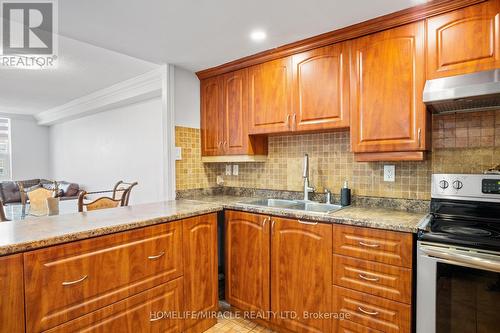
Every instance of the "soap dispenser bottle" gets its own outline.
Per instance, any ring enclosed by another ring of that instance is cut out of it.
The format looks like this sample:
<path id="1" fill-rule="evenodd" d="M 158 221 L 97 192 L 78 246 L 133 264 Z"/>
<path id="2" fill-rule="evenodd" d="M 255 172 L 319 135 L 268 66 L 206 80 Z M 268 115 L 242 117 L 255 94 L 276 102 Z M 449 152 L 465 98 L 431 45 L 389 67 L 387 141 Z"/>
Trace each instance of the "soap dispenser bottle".
<path id="1" fill-rule="evenodd" d="M 351 189 L 348 188 L 348 182 L 349 181 L 345 180 L 343 188 L 341 190 L 340 196 L 341 206 L 349 206 L 351 203 Z"/>

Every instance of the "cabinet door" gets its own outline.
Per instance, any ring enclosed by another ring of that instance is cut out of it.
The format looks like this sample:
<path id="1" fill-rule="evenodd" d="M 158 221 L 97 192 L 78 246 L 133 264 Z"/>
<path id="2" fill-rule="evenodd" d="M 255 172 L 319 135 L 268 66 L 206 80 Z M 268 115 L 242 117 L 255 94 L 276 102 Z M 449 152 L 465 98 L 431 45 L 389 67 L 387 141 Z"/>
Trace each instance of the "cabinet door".
<path id="1" fill-rule="evenodd" d="M 249 148 L 248 125 L 248 93 L 247 70 L 245 69 L 224 75 L 223 80 L 223 105 L 224 127 L 223 147 L 225 155 L 243 154 L 247 154 Z"/>
<path id="2" fill-rule="evenodd" d="M 206 79 L 201 82 L 201 132 L 202 156 L 213 156 L 220 155 L 222 151 L 223 137 L 223 129 L 222 102 L 222 96 L 221 81 L 220 77 L 216 77 L 212 78 Z"/>
<path id="3" fill-rule="evenodd" d="M 425 79 L 425 67 L 424 22 L 418 22 L 360 38 L 352 41 L 351 88 L 351 136 L 352 148 L 354 152 L 387 152 L 418 151 L 425 150 L 426 120 L 426 108 L 422 101 L 422 96 Z"/>
<path id="4" fill-rule="evenodd" d="M 296 131 L 323 130 L 349 127 L 349 53 L 345 42 L 298 54 L 292 57 L 293 67 L 293 108 L 292 125 Z"/>
<path id="5" fill-rule="evenodd" d="M 270 308 L 269 272 L 270 262 L 270 218 L 266 216 L 233 211 L 226 211 L 225 227 L 226 233 L 226 247 L 225 251 L 226 259 L 226 300 L 232 305 L 242 310 L 268 312 Z"/>
<path id="6" fill-rule="evenodd" d="M 184 265 L 184 296 L 185 312 L 207 313 L 218 310 L 218 275 L 217 252 L 217 214 L 210 214 L 195 217 L 183 220 L 183 243 Z M 195 318 L 187 318 L 184 326 L 186 329 L 195 325 L 201 332 L 216 324 L 216 318 L 212 317 L 209 317 L 199 320 Z"/>
<path id="7" fill-rule="evenodd" d="M 23 259 L 22 254 L 0 257 L 0 332 L 18 333 L 25 332 L 24 304 L 23 269 Z"/>
<path id="8" fill-rule="evenodd" d="M 291 102 L 291 85 L 292 79 L 291 58 L 287 57 L 257 65 L 249 68 L 249 90 L 250 134 L 257 134 L 287 132 L 291 130 L 291 116 L 290 112 Z"/>
<path id="9" fill-rule="evenodd" d="M 313 316 L 331 312 L 331 300 L 330 296 L 332 285 L 332 226 L 325 224 L 306 224 L 300 221 L 272 217 L 272 223 L 271 252 L 272 256 L 271 263 L 271 307 L 272 311 L 282 315 L 275 318 L 277 324 L 294 332 L 331 332 L 331 319 L 317 319 Z M 287 316 L 287 311 L 293 311 L 298 317 Z M 311 314 L 307 319 L 306 313 Z"/>
<path id="10" fill-rule="evenodd" d="M 491 0 L 486 2 L 433 17 L 427 20 L 427 39 L 428 79 L 468 73 L 498 68 L 500 68 L 499 24 L 500 0 Z"/>

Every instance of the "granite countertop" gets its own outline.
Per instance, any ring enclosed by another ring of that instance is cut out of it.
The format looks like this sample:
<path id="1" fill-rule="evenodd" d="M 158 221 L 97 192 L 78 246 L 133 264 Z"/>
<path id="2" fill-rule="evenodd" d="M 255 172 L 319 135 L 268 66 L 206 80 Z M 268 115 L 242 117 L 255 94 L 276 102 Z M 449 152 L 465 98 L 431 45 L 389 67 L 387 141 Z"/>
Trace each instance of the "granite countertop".
<path id="1" fill-rule="evenodd" d="M 391 209 L 350 206 L 329 214 L 325 214 L 286 209 L 256 206 L 247 203 L 259 198 L 222 195 L 207 195 L 188 199 L 184 199 L 88 212 L 45 217 L 29 218 L 23 221 L 0 222 L 0 256 L 6 255 L 69 242 L 128 230 L 167 222 L 228 209 L 327 223 L 336 223 L 412 233 L 417 232 L 419 225 L 427 215 L 423 213 L 413 213 Z"/>
<path id="2" fill-rule="evenodd" d="M 221 204 L 187 200 L 174 200 L 164 202 L 129 206 L 82 213 L 76 213 L 54 216 L 31 218 L 19 221 L 5 222 L 0 222 L 0 256 L 21 252 L 44 247 L 132 229 L 219 211 L 223 209 Z"/>
<path id="3" fill-rule="evenodd" d="M 329 223 L 336 223 L 359 226 L 412 233 L 417 233 L 419 225 L 428 214 L 423 213 L 416 213 L 384 208 L 371 208 L 355 206 L 351 206 L 345 207 L 338 211 L 329 214 L 325 214 L 278 208 L 249 205 L 248 202 L 260 199 L 258 198 L 253 198 L 222 195 L 193 197 L 193 199 L 208 202 L 221 204 L 225 209 L 230 209 L 299 219 Z"/>

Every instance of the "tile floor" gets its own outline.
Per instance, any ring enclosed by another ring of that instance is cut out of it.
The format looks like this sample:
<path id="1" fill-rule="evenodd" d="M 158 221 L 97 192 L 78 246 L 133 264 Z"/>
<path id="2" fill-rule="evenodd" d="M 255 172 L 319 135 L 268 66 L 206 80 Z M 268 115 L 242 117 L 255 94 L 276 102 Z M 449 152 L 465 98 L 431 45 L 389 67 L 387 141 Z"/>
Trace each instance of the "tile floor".
<path id="1" fill-rule="evenodd" d="M 275 332 L 248 320 L 241 318 L 220 318 L 215 326 L 204 332 L 207 333 L 250 333 L 248 332 L 257 333 L 270 333 Z"/>
<path id="2" fill-rule="evenodd" d="M 224 301 L 220 301 L 219 304 L 220 309 L 217 324 L 212 327 L 203 333 L 250 333 L 248 332 L 257 333 L 274 333 L 275 331 L 259 325 L 256 323 L 241 317 L 236 316 L 232 311 L 231 313 L 230 307 L 228 303 Z"/>

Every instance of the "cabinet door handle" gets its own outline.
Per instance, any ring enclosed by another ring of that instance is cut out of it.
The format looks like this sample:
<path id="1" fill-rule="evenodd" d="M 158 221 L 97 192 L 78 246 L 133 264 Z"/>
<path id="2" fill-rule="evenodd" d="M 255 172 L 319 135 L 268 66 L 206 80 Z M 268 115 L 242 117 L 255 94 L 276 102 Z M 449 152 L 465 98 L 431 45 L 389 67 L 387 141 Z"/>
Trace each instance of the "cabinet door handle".
<path id="1" fill-rule="evenodd" d="M 223 145 L 226 147 L 229 146 L 227 144 L 227 140 L 226 142 L 225 140 Z"/>
<path id="2" fill-rule="evenodd" d="M 267 216 L 266 218 L 264 218 L 262 226 L 264 228 L 269 219 Z"/>
<path id="3" fill-rule="evenodd" d="M 379 280 L 379 278 L 375 277 L 374 278 L 368 277 L 367 276 L 362 274 L 358 274 L 359 278 L 360 278 L 367 281 L 378 282 Z"/>
<path id="4" fill-rule="evenodd" d="M 273 219 L 271 222 L 271 233 L 274 233 L 274 228 L 275 222 Z"/>
<path id="5" fill-rule="evenodd" d="M 381 246 L 378 244 L 371 244 L 365 243 L 361 241 L 359 241 L 359 245 L 366 247 L 375 248 L 377 248 Z"/>
<path id="6" fill-rule="evenodd" d="M 300 220 L 297 221 L 301 224 L 310 225 L 316 225 L 319 223 L 317 222 L 312 222 Z"/>
<path id="7" fill-rule="evenodd" d="M 292 129 L 296 129 L 296 115 L 294 112 L 292 119 Z"/>
<path id="8" fill-rule="evenodd" d="M 379 314 L 379 312 L 377 311 L 372 312 L 364 309 L 362 307 L 358 307 L 358 310 L 363 313 L 368 315 L 375 316 Z"/>
<path id="9" fill-rule="evenodd" d="M 157 255 L 152 256 L 148 256 L 148 259 L 153 260 L 157 259 L 163 256 L 166 253 L 163 251 L 161 252 Z"/>
<path id="10" fill-rule="evenodd" d="M 88 278 L 88 275 L 84 275 L 83 277 L 77 280 L 71 281 L 66 281 L 62 282 L 63 287 L 64 286 L 68 286 L 77 284 L 84 281 L 84 280 Z"/>
<path id="11" fill-rule="evenodd" d="M 420 148 L 421 144 L 421 128 L 418 128 L 418 145 Z"/>
<path id="12" fill-rule="evenodd" d="M 288 114 L 286 120 L 286 125 L 290 130 L 290 114 Z"/>

